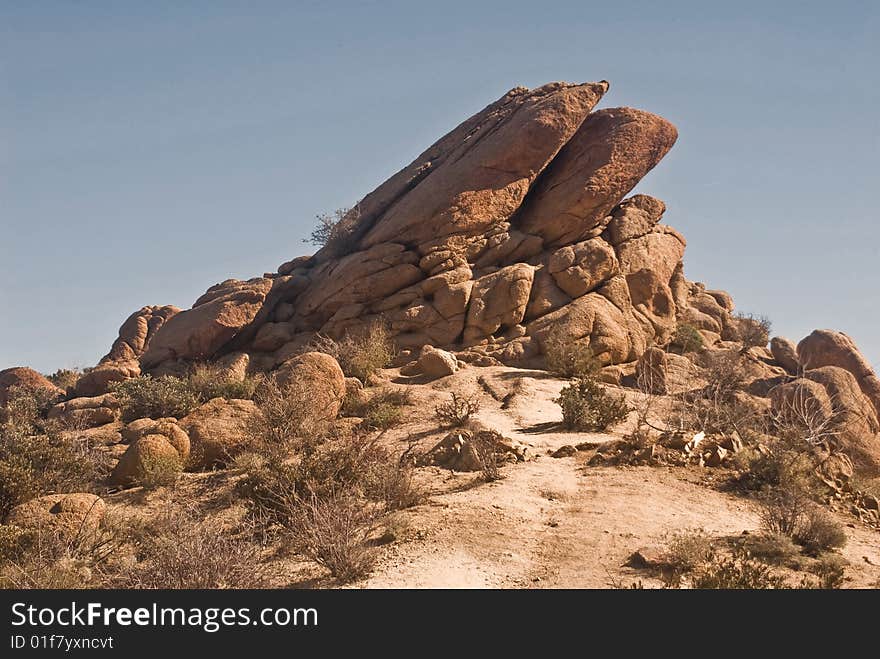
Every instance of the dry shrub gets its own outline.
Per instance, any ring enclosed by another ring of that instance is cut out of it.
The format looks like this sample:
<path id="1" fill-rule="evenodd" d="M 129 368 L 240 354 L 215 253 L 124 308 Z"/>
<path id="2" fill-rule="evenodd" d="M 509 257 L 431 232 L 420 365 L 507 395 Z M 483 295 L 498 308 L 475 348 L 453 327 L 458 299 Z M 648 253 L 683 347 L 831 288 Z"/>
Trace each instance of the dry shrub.
<path id="1" fill-rule="evenodd" d="M 33 388 L 14 384 L 7 392 L 7 403 L 5 407 L 0 407 L 0 424 L 9 428 L 18 430 L 25 433 L 34 433 L 46 429 L 47 425 L 45 418 L 49 410 L 58 401 L 58 395 L 47 389 Z"/>
<path id="2" fill-rule="evenodd" d="M 293 511 L 288 527 L 290 540 L 295 550 L 324 567 L 340 582 L 348 582 L 364 577 L 372 570 L 376 560 L 376 550 L 366 542 L 376 528 L 380 513 L 373 506 L 367 505 L 360 499 L 350 494 L 335 493 L 321 498 L 313 496 L 300 502 Z"/>
<path id="3" fill-rule="evenodd" d="M 227 399 L 252 399 L 262 381 L 262 378 L 250 376 L 239 378 L 232 376 L 226 369 L 210 364 L 195 364 L 185 380 L 189 387 L 201 403 L 219 397 Z"/>
<path id="4" fill-rule="evenodd" d="M 667 566 L 674 572 L 678 574 L 683 574 L 691 572 L 711 558 L 713 554 L 711 539 L 701 531 L 681 531 L 673 534 L 667 543 L 664 560 Z"/>
<path id="5" fill-rule="evenodd" d="M 753 556 L 771 564 L 790 564 L 800 552 L 800 548 L 793 541 L 790 537 L 779 533 L 768 532 L 746 536 L 743 541 L 743 547 Z"/>
<path id="6" fill-rule="evenodd" d="M 472 439 L 472 445 L 479 464 L 483 479 L 487 482 L 499 481 L 502 477 L 499 468 L 496 447 L 496 433 L 492 432 L 474 432 Z"/>
<path id="7" fill-rule="evenodd" d="M 700 350 L 704 347 L 704 341 L 703 337 L 695 327 L 689 324 L 683 323 L 678 323 L 673 334 L 670 344 L 674 348 L 678 349 L 681 353 L 696 352 Z"/>
<path id="8" fill-rule="evenodd" d="M 262 383 L 253 398 L 257 406 L 257 412 L 249 417 L 243 426 L 250 450 L 264 453 L 280 460 L 293 449 L 308 450 L 311 445 L 321 442 L 327 434 L 329 425 L 316 410 L 313 396 L 296 380 L 285 386 L 280 386 L 273 377 Z"/>
<path id="9" fill-rule="evenodd" d="M 590 347 L 582 343 L 574 342 L 560 334 L 551 334 L 544 343 L 543 348 L 546 362 L 547 370 L 561 377 L 567 378 L 580 377 L 593 377 L 599 372 L 601 365 L 595 357 Z"/>
<path id="10" fill-rule="evenodd" d="M 600 432 L 623 420 L 630 411 L 623 396 L 616 396 L 608 393 L 606 389 L 593 378 L 580 377 L 562 389 L 559 397 L 553 401 L 562 408 L 563 422 L 566 427 L 573 430 L 589 432 Z"/>
<path id="11" fill-rule="evenodd" d="M 66 392 L 70 392 L 75 386 L 84 373 L 83 369 L 75 368 L 73 369 L 59 369 L 50 375 L 46 376 L 48 380 L 58 387 Z"/>
<path id="12" fill-rule="evenodd" d="M 144 457 L 141 462 L 139 476 L 136 482 L 146 490 L 151 490 L 166 486 L 173 485 L 182 474 L 184 466 L 182 460 L 176 455 L 155 454 Z"/>
<path id="13" fill-rule="evenodd" d="M 742 472 L 735 482 L 745 490 L 758 491 L 772 489 L 781 489 L 799 493 L 808 498 L 816 498 L 820 491 L 820 484 L 815 473 L 815 459 L 805 448 L 786 440 L 778 439 L 762 450 L 748 446 L 734 455 L 734 462 Z"/>
<path id="14" fill-rule="evenodd" d="M 106 454 L 96 450 L 87 439 L 70 437 L 58 432 L 52 432 L 47 435 L 31 435 L 23 433 L 20 428 L 5 425 L 0 427 L 0 520 L 4 517 L 12 507 L 39 496 L 52 493 L 87 492 L 96 490 L 103 479 L 109 474 L 110 468 Z"/>
<path id="15" fill-rule="evenodd" d="M 736 332 L 738 340 L 743 344 L 743 351 L 753 347 L 766 347 L 769 341 L 772 325 L 769 319 L 763 316 L 757 316 L 750 314 L 736 314 L 733 318 L 735 319 L 737 331 Z"/>
<path id="16" fill-rule="evenodd" d="M 768 532 L 787 536 L 810 552 L 814 554 L 845 546 L 847 539 L 843 526 L 830 514 L 817 505 L 802 493 L 788 488 L 780 488 L 766 493 L 761 499 L 761 519 L 763 528 Z"/>
<path id="17" fill-rule="evenodd" d="M 456 392 L 452 392 L 451 399 L 435 407 L 435 416 L 443 427 L 463 427 L 470 421 L 471 417 L 479 411 L 480 407 L 479 399 L 475 396 L 460 395 Z"/>
<path id="18" fill-rule="evenodd" d="M 303 241 L 319 247 L 325 247 L 332 251 L 335 256 L 343 256 L 353 251 L 357 245 L 354 227 L 360 215 L 359 205 L 352 208 L 343 208 L 337 209 L 332 213 L 323 213 L 316 216 L 317 224 L 308 238 Z"/>
<path id="19" fill-rule="evenodd" d="M 404 389 L 382 389 L 365 400 L 349 396 L 345 400 L 343 406 L 343 415 L 363 418 L 363 426 L 367 429 L 385 430 L 401 424 L 404 420 L 403 407 L 412 403 L 412 398 L 410 392 Z"/>
<path id="20" fill-rule="evenodd" d="M 335 358 L 346 376 L 356 377 L 367 385 L 377 371 L 389 365 L 393 360 L 397 352 L 387 324 L 381 320 L 375 320 L 364 330 L 358 333 L 349 334 L 337 341 L 321 335 L 310 345 L 309 349 L 329 354 Z"/>
<path id="21" fill-rule="evenodd" d="M 752 557 L 747 550 L 740 548 L 735 548 L 731 556 L 721 556 L 714 554 L 704 563 L 696 569 L 691 580 L 691 586 L 695 589 L 782 589 L 786 588 L 785 580 L 781 576 L 774 574 L 770 566 Z"/>
<path id="22" fill-rule="evenodd" d="M 219 589 L 259 587 L 264 581 L 259 561 L 259 548 L 243 534 L 236 536 L 213 529 L 190 507 L 169 505 L 161 514 L 150 520 L 142 530 L 129 539 L 135 546 L 137 562 L 113 579 L 118 587 L 146 589 Z"/>

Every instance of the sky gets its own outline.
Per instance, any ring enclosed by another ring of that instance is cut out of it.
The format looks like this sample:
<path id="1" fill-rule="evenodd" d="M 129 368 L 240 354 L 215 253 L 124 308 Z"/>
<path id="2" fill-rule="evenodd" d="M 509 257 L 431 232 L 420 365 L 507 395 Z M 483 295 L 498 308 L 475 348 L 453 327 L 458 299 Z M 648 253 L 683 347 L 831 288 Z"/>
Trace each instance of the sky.
<path id="1" fill-rule="evenodd" d="M 731 292 L 740 311 L 768 316 L 776 333 L 798 340 L 815 328 L 835 328 L 850 333 L 875 367 L 880 365 L 880 230 L 876 197 L 880 185 L 880 2 L 834 2 L 533 2 L 396 2 L 16 2 L 0 0 L 0 368 L 26 364 L 44 372 L 94 364 L 109 348 L 126 316 L 146 304 L 173 304 L 186 309 L 209 286 L 227 278 L 253 278 L 312 248 L 304 242 L 320 213 L 351 205 L 454 126 L 516 85 L 534 87 L 554 80 L 612 82 L 600 107 L 633 106 L 661 114 L 679 127 L 678 144 L 636 190 L 666 201 L 666 221 L 687 236 L 686 277 Z"/>

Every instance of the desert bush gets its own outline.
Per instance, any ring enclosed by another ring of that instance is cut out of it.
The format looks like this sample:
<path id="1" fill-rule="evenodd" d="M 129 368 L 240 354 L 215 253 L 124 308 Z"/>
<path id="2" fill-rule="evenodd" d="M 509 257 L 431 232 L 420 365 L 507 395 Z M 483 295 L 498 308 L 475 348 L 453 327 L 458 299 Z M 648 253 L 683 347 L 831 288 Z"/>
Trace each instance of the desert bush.
<path id="1" fill-rule="evenodd" d="M 765 532 L 784 535 L 794 539 L 798 538 L 805 526 L 806 518 L 811 502 L 801 491 L 786 487 L 768 490 L 759 499 L 761 524 Z"/>
<path id="2" fill-rule="evenodd" d="M 412 400 L 410 392 L 405 389 L 383 389 L 365 399 L 348 396 L 343 402 L 343 415 L 363 418 L 363 426 L 368 429 L 386 430 L 403 422 L 403 406 L 411 404 Z"/>
<path id="3" fill-rule="evenodd" d="M 474 432 L 472 439 L 472 445 L 479 464 L 483 480 L 490 482 L 496 481 L 502 478 L 499 468 L 496 449 L 495 433 L 489 432 Z"/>
<path id="4" fill-rule="evenodd" d="M 29 435 L 14 427 L 2 426 L 0 430 L 0 520 L 4 517 L 13 506 L 45 494 L 93 491 L 109 472 L 108 460 L 105 454 L 94 449 L 87 440 L 68 437 L 57 432 L 46 435 Z"/>
<path id="5" fill-rule="evenodd" d="M 713 554 L 711 539 L 700 531 L 681 531 L 673 534 L 666 544 L 664 563 L 675 573 L 682 574 L 691 572 L 711 558 Z"/>
<path id="6" fill-rule="evenodd" d="M 595 357 L 590 347 L 579 342 L 574 342 L 562 335 L 553 334 L 548 337 L 543 346 L 547 370 L 561 377 L 567 378 L 595 376 L 602 366 Z"/>
<path id="7" fill-rule="evenodd" d="M 700 351 L 704 346 L 704 341 L 703 337 L 695 327 L 689 324 L 683 323 L 678 323 L 673 334 L 670 345 L 684 353 Z"/>
<path id="8" fill-rule="evenodd" d="M 137 562 L 114 579 L 116 587 L 151 589 L 211 589 L 259 587 L 264 581 L 259 561 L 259 548 L 244 535 L 236 536 L 221 532 L 205 524 L 195 509 L 177 505 L 171 505 L 160 514 L 148 522 L 142 531 L 129 538 L 135 546 Z"/>
<path id="9" fill-rule="evenodd" d="M 67 392 L 74 388 L 80 377 L 84 374 L 83 370 L 78 368 L 68 369 L 63 368 L 57 370 L 51 374 L 46 376 L 48 380 L 61 389 Z"/>
<path id="10" fill-rule="evenodd" d="M 179 457 L 168 455 L 152 455 L 142 460 L 140 472 L 137 483 L 146 489 L 150 490 L 174 484 L 181 475 L 184 466 Z"/>
<path id="11" fill-rule="evenodd" d="M 765 533 L 747 535 L 743 540 L 742 545 L 750 554 L 760 560 L 773 564 L 783 565 L 792 562 L 800 552 L 800 548 L 796 545 L 790 537 L 779 533 L 765 532 Z"/>
<path id="12" fill-rule="evenodd" d="M 769 319 L 763 316 L 756 316 L 749 314 L 737 314 L 733 317 L 737 324 L 737 333 L 739 341 L 743 344 L 743 350 L 747 350 L 752 347 L 766 347 L 769 341 L 772 325 Z"/>
<path id="13" fill-rule="evenodd" d="M 49 390 L 16 385 L 9 388 L 7 395 L 7 403 L 5 408 L 0 408 L 0 422 L 5 426 L 18 429 L 27 433 L 34 433 L 43 430 L 47 425 L 45 418 L 47 413 L 57 399 L 57 395 Z"/>
<path id="14" fill-rule="evenodd" d="M 553 401 L 562 408 L 563 422 L 567 428 L 580 431 L 593 432 L 600 432 L 621 421 L 626 417 L 630 410 L 623 397 L 609 394 L 605 388 L 594 379 L 581 377 L 576 379 L 561 390 L 560 396 Z"/>
<path id="15" fill-rule="evenodd" d="M 413 506 L 422 499 L 421 493 L 414 484 L 412 466 L 405 455 L 397 459 L 373 438 L 354 433 L 325 441 L 302 454 L 299 460 L 294 462 L 268 461 L 255 466 L 236 484 L 236 492 L 249 501 L 253 516 L 265 524 L 289 527 L 293 515 L 302 501 L 332 497 L 336 492 L 345 492 L 382 505 L 386 511 Z"/>
<path id="16" fill-rule="evenodd" d="M 376 558 L 376 550 L 366 543 L 370 535 L 375 529 L 380 515 L 373 506 L 366 505 L 360 499 L 350 494 L 333 493 L 329 496 L 321 498 L 314 496 L 301 502 L 296 508 L 289 523 L 290 539 L 295 550 L 324 567 L 340 582 L 349 582 L 366 576 L 374 566 Z"/>
<path id="17" fill-rule="evenodd" d="M 782 577 L 774 574 L 770 566 L 752 557 L 747 550 L 740 548 L 735 548 L 731 556 L 721 556 L 714 554 L 704 563 L 696 569 L 691 580 L 691 586 L 695 589 L 784 589 L 787 585 Z"/>
<path id="18" fill-rule="evenodd" d="M 474 396 L 460 395 L 456 392 L 451 392 L 451 399 L 435 407 L 435 416 L 443 427 L 464 427 L 469 421 L 480 409 L 480 404 L 479 399 Z"/>
<path id="19" fill-rule="evenodd" d="M 832 554 L 821 556 L 809 570 L 818 577 L 816 582 L 809 582 L 805 579 L 801 586 L 813 589 L 839 589 L 843 586 L 845 579 L 845 569 L 848 562 L 842 556 Z"/>
<path id="20" fill-rule="evenodd" d="M 753 447 L 748 446 L 734 455 L 734 464 L 742 471 L 735 482 L 745 490 L 758 491 L 772 489 L 780 489 L 799 493 L 807 498 L 816 498 L 820 491 L 820 484 L 815 474 L 815 461 L 810 453 L 787 441 L 779 439 L 761 451 Z"/>
<path id="21" fill-rule="evenodd" d="M 347 335 L 338 341 L 320 335 L 308 348 L 328 354 L 335 358 L 346 376 L 356 377 L 367 385 L 377 371 L 389 365 L 396 355 L 396 348 L 387 325 L 382 320 L 374 320 L 364 331 Z"/>
<path id="22" fill-rule="evenodd" d="M 338 256 L 350 253 L 357 245 L 354 233 L 354 224 L 360 216 L 359 206 L 352 208 L 340 208 L 331 213 L 323 213 L 316 216 L 317 223 L 310 235 L 304 242 L 320 247 L 328 247 Z"/>
<path id="23" fill-rule="evenodd" d="M 199 401 L 204 402 L 219 397 L 227 399 L 252 399 L 262 381 L 260 377 L 246 376 L 242 379 L 232 377 L 222 368 L 209 364 L 196 364 L 186 379 L 187 384 Z"/>
<path id="24" fill-rule="evenodd" d="M 251 416 L 243 426 L 251 450 L 261 452 L 280 460 L 292 450 L 309 451 L 314 445 L 323 441 L 328 431 L 328 425 L 315 410 L 313 400 L 309 392 L 300 384 L 295 381 L 286 386 L 279 385 L 275 379 L 270 378 L 264 381 L 257 390 L 254 399 L 257 406 L 257 412 Z"/>
<path id="25" fill-rule="evenodd" d="M 794 540 L 803 546 L 809 552 L 816 554 L 845 546 L 847 541 L 847 537 L 843 525 L 839 522 L 828 512 L 816 505 L 812 505 L 807 509 L 803 524 Z"/>
<path id="26" fill-rule="evenodd" d="M 186 380 L 171 376 L 153 377 L 149 375 L 145 375 L 112 384 L 111 389 L 119 401 L 122 408 L 122 421 L 129 422 L 143 417 L 156 418 L 170 417 L 182 418 L 197 407 L 202 401 Z"/>

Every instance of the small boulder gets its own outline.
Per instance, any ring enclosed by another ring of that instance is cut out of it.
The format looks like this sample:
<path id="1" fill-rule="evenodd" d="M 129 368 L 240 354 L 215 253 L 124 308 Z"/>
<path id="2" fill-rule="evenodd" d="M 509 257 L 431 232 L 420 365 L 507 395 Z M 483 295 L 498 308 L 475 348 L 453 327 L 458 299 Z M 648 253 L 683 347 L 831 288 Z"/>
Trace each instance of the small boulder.
<path id="1" fill-rule="evenodd" d="M 456 356 L 449 352 L 427 345 L 422 348 L 418 361 L 418 368 L 423 374 L 432 378 L 439 378 L 451 375 L 457 371 L 459 367 Z"/>
<path id="2" fill-rule="evenodd" d="M 302 392 L 307 394 L 314 404 L 312 409 L 315 413 L 314 421 L 332 420 L 338 416 L 346 393 L 346 378 L 336 359 L 324 353 L 316 352 L 307 352 L 285 362 L 276 372 L 276 378 L 279 385 L 290 388 L 292 392 Z"/>
<path id="3" fill-rule="evenodd" d="M 775 361 L 790 374 L 794 375 L 798 373 L 800 368 L 796 345 L 790 340 L 784 337 L 776 336 L 770 340 L 770 350 Z"/>
<path id="4" fill-rule="evenodd" d="M 180 470 L 184 467 L 185 458 L 166 436 L 158 434 L 147 434 L 138 439 L 131 444 L 122 456 L 110 476 L 110 484 L 128 486 L 141 482 L 144 478 L 161 470 L 169 469 Z M 185 444 L 188 453 L 189 443 L 188 438 Z"/>

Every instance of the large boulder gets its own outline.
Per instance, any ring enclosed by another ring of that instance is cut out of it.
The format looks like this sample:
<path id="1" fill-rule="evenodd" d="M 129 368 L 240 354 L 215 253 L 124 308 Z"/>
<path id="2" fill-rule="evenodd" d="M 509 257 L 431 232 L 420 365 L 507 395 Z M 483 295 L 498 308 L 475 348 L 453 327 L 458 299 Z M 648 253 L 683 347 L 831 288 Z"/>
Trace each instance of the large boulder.
<path id="1" fill-rule="evenodd" d="M 226 463 L 246 448 L 250 439 L 247 429 L 252 418 L 258 411 L 256 404 L 249 400 L 215 398 L 202 405 L 177 423 L 188 435 L 191 443 L 189 464 L 191 468 L 200 469 Z"/>
<path id="2" fill-rule="evenodd" d="M 433 379 L 451 375 L 457 371 L 459 366 L 456 356 L 450 352 L 427 345 L 422 348 L 417 363 L 419 372 Z"/>
<path id="3" fill-rule="evenodd" d="M 308 352 L 287 361 L 276 371 L 276 381 L 283 387 L 289 389 L 292 395 L 307 395 L 313 407 L 313 422 L 324 421 L 336 418 L 341 408 L 346 392 L 345 376 L 337 361 L 332 356 L 318 352 Z"/>
<path id="4" fill-rule="evenodd" d="M 6 517 L 5 523 L 25 529 L 56 534 L 63 542 L 73 542 L 79 540 L 86 540 L 96 532 L 106 512 L 106 504 L 99 496 L 87 493 L 71 493 L 46 495 L 15 506 Z"/>
<path id="5" fill-rule="evenodd" d="M 517 227 L 527 233 L 540 235 L 548 245 L 559 246 L 576 242 L 599 234 L 603 230 L 610 212 L 623 198 L 667 153 L 677 139 L 677 131 L 673 125 L 659 116 L 631 108 L 614 108 L 597 111 L 589 116 L 551 164 L 530 193 L 516 220 Z"/>
<path id="6" fill-rule="evenodd" d="M 607 89 L 607 82 L 577 85 L 553 83 L 531 90 L 520 88 L 515 89 L 443 137 L 405 169 L 365 198 L 360 205 L 361 232 L 369 227 L 362 241 L 363 248 L 391 241 L 419 244 L 453 234 L 479 235 L 494 225 L 509 218 L 517 210 L 536 178 L 572 136 Z"/>
<path id="7" fill-rule="evenodd" d="M 618 260 L 613 247 L 600 238 L 594 238 L 589 240 L 560 248 L 552 254 L 548 262 L 547 269 L 554 279 L 557 286 L 571 298 L 577 298 L 593 290 L 619 272 Z"/>
<path id="8" fill-rule="evenodd" d="M 876 411 L 880 414 L 880 382 L 869 363 L 859 351 L 854 341 L 846 334 L 831 330 L 815 330 L 801 341 L 796 348 L 800 364 L 807 370 L 824 366 L 838 366 L 852 373 L 855 377 L 861 389 L 871 401 Z"/>
<path id="9" fill-rule="evenodd" d="M 64 392 L 41 374 L 27 367 L 14 367 L 0 371 L 0 407 L 5 407 L 13 390 L 40 392 L 50 398 L 54 396 L 62 396 Z"/>
<path id="10" fill-rule="evenodd" d="M 229 280 L 213 287 L 195 303 L 192 309 L 178 313 L 170 318 L 156 331 L 140 361 L 142 367 L 148 369 L 170 360 L 179 359 L 202 360 L 212 357 L 255 319 L 273 285 L 273 279 L 257 278 L 247 281 Z"/>
<path id="11" fill-rule="evenodd" d="M 168 471 L 178 471 L 184 468 L 189 452 L 189 438 L 175 446 L 167 436 L 162 434 L 147 434 L 140 437 L 130 444 L 122 456 L 108 479 L 111 484 L 126 486 L 137 484 L 152 476 L 157 476 Z"/>
<path id="12" fill-rule="evenodd" d="M 770 350 L 776 362 L 790 374 L 794 375 L 798 373 L 800 369 L 800 365 L 795 344 L 790 340 L 784 337 L 778 336 L 774 336 L 770 342 Z"/>
<path id="13" fill-rule="evenodd" d="M 101 359 L 100 363 L 137 361 L 147 349 L 152 338 L 161 327 L 170 319 L 182 311 L 175 306 L 167 305 L 164 306 L 146 306 L 135 312 L 123 323 L 119 330 L 118 337 L 114 342 L 109 352 Z"/>

